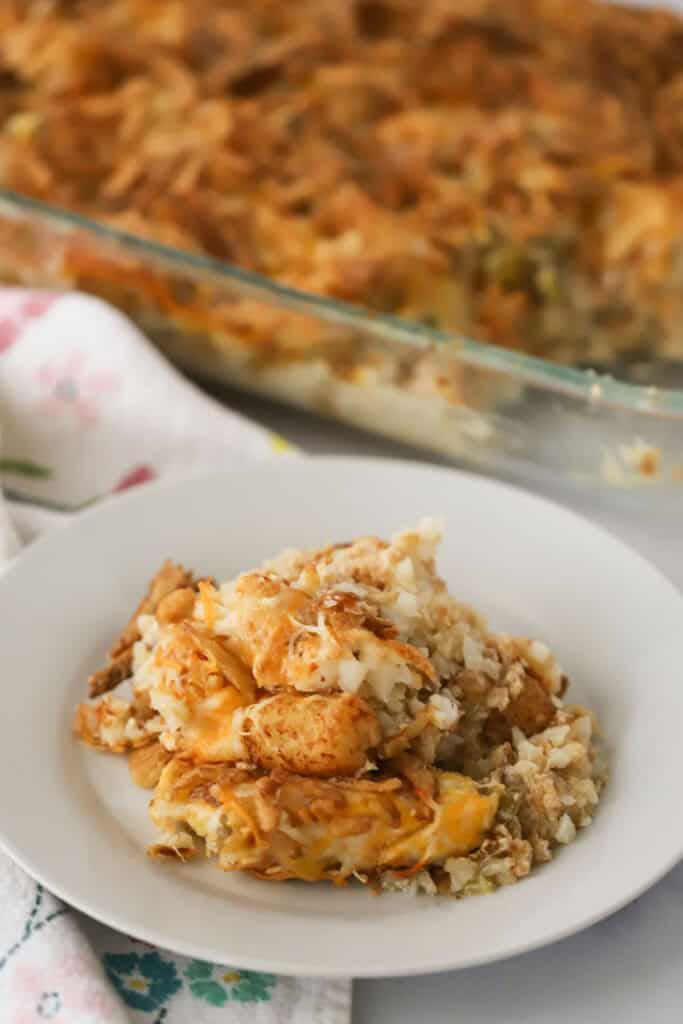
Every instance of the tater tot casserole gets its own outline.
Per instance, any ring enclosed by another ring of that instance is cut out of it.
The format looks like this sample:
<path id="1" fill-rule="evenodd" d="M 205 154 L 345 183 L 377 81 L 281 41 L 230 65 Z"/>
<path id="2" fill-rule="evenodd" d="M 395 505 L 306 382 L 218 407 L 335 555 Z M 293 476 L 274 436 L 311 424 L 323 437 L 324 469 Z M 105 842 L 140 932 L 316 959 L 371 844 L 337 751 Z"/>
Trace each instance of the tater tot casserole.
<path id="1" fill-rule="evenodd" d="M 148 852 L 155 858 L 186 860 L 206 853 L 225 871 L 245 870 L 263 879 L 346 882 L 354 878 L 373 887 L 461 895 L 486 892 L 524 877 L 591 822 L 605 780 L 590 710 L 564 702 L 568 680 L 550 650 L 540 641 L 491 632 L 480 614 L 453 598 L 434 567 L 440 524 L 428 519 L 386 541 L 369 536 L 311 551 L 287 550 L 261 567 L 221 584 L 166 561 L 112 650 L 107 665 L 90 679 L 91 699 L 77 707 L 74 726 L 78 738 L 99 750 L 127 754 L 133 782 L 153 790 L 149 813 L 160 835 Z"/>

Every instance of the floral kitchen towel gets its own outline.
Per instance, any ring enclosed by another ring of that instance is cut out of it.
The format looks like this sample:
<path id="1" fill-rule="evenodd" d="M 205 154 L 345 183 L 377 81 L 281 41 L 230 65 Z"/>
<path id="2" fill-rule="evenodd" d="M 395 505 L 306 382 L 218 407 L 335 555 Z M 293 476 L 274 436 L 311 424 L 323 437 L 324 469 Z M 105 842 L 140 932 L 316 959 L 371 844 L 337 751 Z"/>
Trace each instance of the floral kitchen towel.
<path id="1" fill-rule="evenodd" d="M 4 483 L 7 489 L 74 508 L 110 492 L 115 492 L 160 476 L 231 464 L 281 451 L 285 442 L 219 405 L 188 384 L 121 314 L 95 298 L 77 294 L 36 296 L 12 289 L 0 290 L 0 423 L 2 427 Z"/>
<path id="2" fill-rule="evenodd" d="M 6 501 L 0 495 L 0 563 L 14 557 L 20 545 L 92 502 L 161 476 L 224 467 L 286 451 L 286 442 L 208 399 L 175 371 L 126 318 L 98 300 L 78 294 L 56 295 L 0 289 L 0 470 Z M 347 1024 L 350 1014 L 350 982 L 279 978 L 273 974 L 184 958 L 118 933 L 66 907 L 0 852 L 0 1023 L 5 1024 L 206 1024 Z"/>

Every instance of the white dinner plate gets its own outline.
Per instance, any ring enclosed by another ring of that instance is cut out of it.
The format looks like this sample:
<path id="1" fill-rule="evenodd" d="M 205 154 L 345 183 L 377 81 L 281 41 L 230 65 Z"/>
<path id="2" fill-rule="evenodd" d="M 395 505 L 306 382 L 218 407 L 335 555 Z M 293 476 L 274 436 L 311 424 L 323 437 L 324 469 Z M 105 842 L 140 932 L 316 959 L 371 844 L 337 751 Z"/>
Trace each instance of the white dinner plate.
<path id="1" fill-rule="evenodd" d="M 674 587 L 643 559 L 607 533 L 558 506 L 499 484 L 452 471 L 395 461 L 345 458 L 293 459 L 190 480 L 150 485 L 111 501 L 30 547 L 0 579 L 0 662 L 4 725 L 0 747 L 0 842 L 26 870 L 63 899 L 109 925 L 166 948 L 208 960 L 292 974 L 375 976 L 427 972 L 487 962 L 537 947 L 586 927 L 634 898 L 672 867 L 683 852 L 683 823 L 675 787 L 679 775 L 683 702 L 683 601 Z M 74 740 L 70 730 L 73 708 L 85 694 L 87 674 L 96 668 L 160 562 L 168 555 L 201 572 L 227 578 L 287 546 L 306 547 L 368 533 L 386 535 L 432 513 L 444 516 L 446 529 L 438 566 L 455 594 L 487 612 L 494 626 L 537 636 L 553 647 L 573 681 L 572 693 L 597 711 L 608 741 L 611 779 L 593 824 L 576 841 L 518 885 L 464 901 L 396 894 L 375 896 L 362 887 L 273 883 L 219 871 L 213 862 L 170 865 L 148 859 L 144 849 L 156 836 L 145 811 L 149 795 L 130 784 L 125 759 L 95 752 Z"/>

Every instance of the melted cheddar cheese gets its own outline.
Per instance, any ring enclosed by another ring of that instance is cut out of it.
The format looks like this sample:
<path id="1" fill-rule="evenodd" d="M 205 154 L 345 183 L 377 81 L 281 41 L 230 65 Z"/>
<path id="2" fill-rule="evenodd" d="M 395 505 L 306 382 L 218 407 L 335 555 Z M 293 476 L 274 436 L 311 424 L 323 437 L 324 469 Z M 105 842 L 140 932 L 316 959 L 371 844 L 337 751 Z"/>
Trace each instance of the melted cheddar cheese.
<path id="1" fill-rule="evenodd" d="M 342 880 L 356 873 L 371 873 L 384 869 L 417 869 L 448 857 L 466 855 L 480 844 L 493 821 L 498 805 L 498 794 L 481 792 L 473 781 L 456 773 L 433 770 L 434 794 L 430 799 L 421 796 L 401 778 L 326 781 L 285 774 L 276 779 L 257 773 L 229 771 L 216 765 L 213 773 L 177 759 L 165 768 L 151 806 L 152 818 L 165 834 L 178 834 L 188 829 L 205 840 L 208 852 L 217 854 L 223 870 L 249 870 L 270 879 L 296 878 L 308 881 Z"/>

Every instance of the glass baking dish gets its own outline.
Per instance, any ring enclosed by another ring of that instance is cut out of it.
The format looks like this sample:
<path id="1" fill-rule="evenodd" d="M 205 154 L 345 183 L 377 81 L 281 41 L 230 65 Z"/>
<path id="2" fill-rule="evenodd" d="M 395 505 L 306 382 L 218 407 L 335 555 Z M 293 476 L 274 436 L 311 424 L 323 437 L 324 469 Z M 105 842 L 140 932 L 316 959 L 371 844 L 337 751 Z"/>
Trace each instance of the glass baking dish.
<path id="1" fill-rule="evenodd" d="M 178 366 L 199 379 L 227 384 L 330 417 L 482 470 L 533 482 L 551 481 L 594 488 L 646 488 L 660 492 L 683 483 L 683 390 L 627 383 L 589 371 L 568 368 L 536 358 L 285 287 L 259 275 L 209 258 L 157 244 L 20 195 L 0 190 L 0 277 L 9 282 L 35 287 L 78 289 L 98 296 L 123 310 Z"/>

